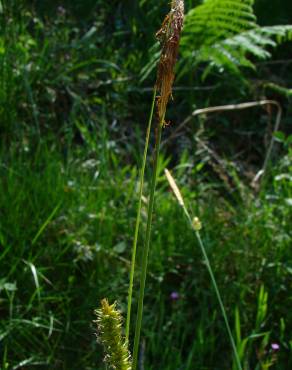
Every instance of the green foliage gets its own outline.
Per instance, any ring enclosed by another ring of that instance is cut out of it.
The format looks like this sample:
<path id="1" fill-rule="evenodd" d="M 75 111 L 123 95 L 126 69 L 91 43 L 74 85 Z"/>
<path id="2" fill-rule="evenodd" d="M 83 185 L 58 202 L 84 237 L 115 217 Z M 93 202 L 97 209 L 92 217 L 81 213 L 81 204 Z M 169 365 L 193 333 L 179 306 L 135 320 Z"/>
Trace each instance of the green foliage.
<path id="1" fill-rule="evenodd" d="M 7 138 L 16 135 L 21 136 L 24 131 L 33 129 L 37 137 L 43 132 L 56 131 L 63 134 L 69 127 L 73 127 L 72 118 L 81 115 L 88 120 L 95 116 L 97 111 L 99 116 L 105 106 L 110 99 L 112 108 L 118 107 L 121 114 L 125 105 L 121 98 L 124 93 L 123 85 L 127 78 L 126 68 L 121 65 L 121 55 L 113 56 L 112 51 L 121 36 L 112 37 L 114 25 L 108 24 L 107 20 L 110 10 L 107 6 L 99 14 L 94 16 L 85 25 L 81 20 L 77 22 L 73 15 L 74 11 L 69 7 L 60 9 L 55 6 L 47 12 L 37 6 L 27 6 L 24 1 L 17 6 L 13 3 L 4 1 L 4 11 L 0 16 L 0 62 L 2 67 L 0 71 L 1 90 L 0 95 L 0 129 Z M 104 31 L 104 23 L 108 27 Z"/>
<path id="2" fill-rule="evenodd" d="M 255 353 L 254 359 L 255 358 L 257 362 L 256 369 L 265 369 L 269 367 L 260 367 L 268 364 L 272 365 L 274 361 L 271 361 L 271 352 L 268 347 L 270 339 L 270 331 L 263 331 L 264 326 L 267 319 L 268 309 L 268 295 L 263 285 L 262 285 L 259 290 L 257 309 L 254 327 L 252 330 L 251 334 L 244 338 L 242 338 L 242 329 L 240 319 L 240 314 L 238 308 L 235 309 L 235 329 L 238 353 L 239 353 L 241 360 L 244 364 L 245 368 L 249 366 L 250 358 L 253 350 Z M 237 368 L 235 361 L 234 361 L 232 369 L 236 370 Z"/>
<path id="3" fill-rule="evenodd" d="M 286 40 L 292 40 L 292 26 L 284 25 L 265 27 L 259 27 L 256 23 L 256 18 L 253 11 L 253 1 L 229 0 L 207 0 L 201 5 L 189 11 L 186 17 L 183 35 L 181 43 L 183 72 L 195 67 L 200 63 L 208 61 L 208 67 L 206 68 L 203 76 L 206 76 L 213 67 L 222 71 L 226 69 L 242 77 L 242 73 L 239 68 L 242 67 L 256 68 L 251 58 L 262 59 L 267 59 L 271 57 L 270 49 L 275 47 Z"/>
<path id="4" fill-rule="evenodd" d="M 251 0 L 242 1 L 240 0 L 208 0 L 189 10 L 185 18 L 184 27 L 180 44 L 181 56 L 179 63 L 179 78 L 190 73 L 194 73 L 194 70 L 198 71 L 198 66 L 203 66 L 203 73 L 200 73 L 203 79 L 212 71 L 227 72 L 232 73 L 243 80 L 245 73 L 242 68 L 256 69 L 255 64 L 255 60 L 265 60 L 272 57 L 272 50 L 284 42 L 292 40 L 292 25 L 281 25 L 261 27 L 257 24 L 253 6 L 255 1 Z M 142 69 L 140 74 L 142 82 L 147 79 L 154 69 L 159 57 L 159 44 L 155 42 L 149 51 L 149 60 Z"/>
<path id="5" fill-rule="evenodd" d="M 101 136 L 94 147 L 85 142 L 82 146 L 69 145 L 65 154 L 61 148 L 49 142 L 36 148 L 32 144 L 18 143 L 2 151 L 0 194 L 0 210 L 1 214 L 0 235 L 1 282 L 0 287 L 1 311 L 0 337 L 3 350 L 2 361 L 8 364 L 8 369 L 19 366 L 25 360 L 30 367 L 34 364 L 59 369 L 101 368 L 103 356 L 94 336 L 94 329 L 90 324 L 97 301 L 108 295 L 110 300 L 126 301 L 132 240 L 131 232 L 135 221 L 137 198 L 137 171 L 130 165 L 124 166 L 119 158 L 125 158 L 121 151 L 115 156 L 113 151 L 105 161 L 100 161 Z M 238 302 L 242 338 L 246 338 L 254 330 L 254 321 L 257 316 L 261 332 L 270 332 L 270 339 L 282 345 L 277 362 L 279 369 L 285 370 L 292 360 L 288 351 L 291 331 L 290 294 L 291 265 L 289 212 L 292 195 L 290 176 L 291 155 L 284 158 L 272 175 L 273 184 L 259 197 L 254 197 L 251 191 L 247 191 L 245 199 L 236 203 L 226 195 L 219 183 L 212 183 L 205 167 L 199 166 L 201 161 L 185 155 L 181 163 L 173 170 L 186 201 L 202 221 L 202 232 L 229 318 L 234 311 L 234 302 Z M 149 256 L 149 272 L 145 303 L 145 324 L 142 335 L 147 337 L 145 352 L 145 368 L 155 369 L 158 363 L 164 363 L 167 370 L 174 370 L 183 365 L 186 369 L 201 368 L 231 369 L 231 354 L 225 333 L 225 329 L 199 249 L 195 247 L 192 232 L 187 230 L 184 219 L 173 199 L 161 170 L 169 160 L 161 156 L 158 187 L 158 202 L 153 229 L 153 249 Z M 263 282 L 269 295 L 268 315 L 258 314 L 258 293 Z M 254 341 L 252 353 L 245 354 L 252 365 L 256 360 L 256 350 L 258 341 Z M 180 297 L 176 302 L 169 297 L 172 291 L 178 292 Z M 142 221 L 145 228 L 145 202 L 142 206 Z M 284 318 L 285 330 L 280 329 L 280 318 Z M 125 304 L 120 307 L 125 315 Z M 144 241 L 140 236 L 138 247 Z M 142 258 L 140 248 L 137 257 Z"/>
<path id="6" fill-rule="evenodd" d="M 207 0 L 200 5 L 189 11 L 186 16 L 184 26 L 184 35 L 182 39 L 182 47 L 187 44 L 192 46 L 190 53 L 195 50 L 199 50 L 203 46 L 210 46 L 220 41 L 247 30 L 256 27 L 256 19 L 252 9 L 253 0 Z"/>
<path id="7" fill-rule="evenodd" d="M 148 90 L 154 79 L 150 72 L 139 86 L 140 71 L 149 59 L 148 51 L 168 4 L 166 0 L 116 1 L 95 0 L 55 1 L 0 0 L 0 132 L 0 368 L 7 370 L 26 368 L 66 370 L 101 369 L 103 356 L 100 346 L 96 343 L 93 311 L 97 301 L 106 296 L 112 301 L 122 302 L 121 311 L 125 316 L 133 225 L 135 221 L 137 198 L 137 165 L 141 159 L 145 117 L 151 98 Z M 163 144 L 164 155 L 159 158 L 158 201 L 154 216 L 153 248 L 149 256 L 149 272 L 145 303 L 145 324 L 143 328 L 141 351 L 146 370 L 157 370 L 157 364 L 167 370 L 231 369 L 232 357 L 224 331 L 224 325 L 199 250 L 194 246 L 192 233 L 185 229 L 185 222 L 170 194 L 162 172 L 166 164 L 171 167 L 190 209 L 202 220 L 202 232 L 229 317 L 233 315 L 236 301 L 238 308 L 237 332 L 240 325 L 242 342 L 253 333 L 258 309 L 258 296 L 262 285 L 268 295 L 268 308 L 259 333 L 269 333 L 269 340 L 281 344 L 274 366 L 280 370 L 292 369 L 291 266 L 291 138 L 288 134 L 291 112 L 287 99 L 291 99 L 290 46 L 278 49 L 277 60 L 270 64 L 257 64 L 257 78 L 264 82 L 265 96 L 280 99 L 284 114 L 280 132 L 276 133 L 276 163 L 271 168 L 261 195 L 248 186 L 250 176 L 241 181 L 246 168 L 252 175 L 264 156 L 263 141 L 270 118 L 270 112 L 208 116 L 189 126 L 169 144 L 168 137 L 195 105 L 199 107 L 242 100 L 242 84 L 223 73 L 214 73 L 202 84 L 201 76 L 210 64 L 206 54 L 196 74 L 186 68 L 197 58 L 191 39 L 183 52 L 185 73 L 176 84 L 175 109 L 170 114 L 172 125 L 166 129 Z M 231 64 L 232 70 L 243 74 L 240 63 L 252 63 L 262 52 L 271 53 L 279 35 L 288 36 L 288 28 L 274 29 L 254 27 L 255 19 L 236 10 L 242 21 L 251 25 L 237 32 L 228 30 L 217 40 L 214 31 L 208 52 L 216 45 L 230 41 L 235 48 L 240 64 L 228 56 L 219 66 Z M 290 1 L 256 1 L 259 24 L 291 23 Z M 230 169 L 228 190 L 218 176 L 211 158 L 214 152 L 229 159 L 230 167 L 236 170 L 236 183 Z M 262 349 L 261 337 L 252 341 L 252 351 L 242 351 L 252 370 L 258 363 L 257 351 Z M 259 98 L 258 82 L 250 79 L 251 91 L 248 98 Z M 141 221 L 144 228 L 147 197 L 143 197 Z M 248 45 L 241 51 L 237 37 L 244 37 Z M 187 0 L 186 9 L 193 9 L 199 1 Z M 199 134 L 208 151 L 193 140 Z M 143 239 L 140 235 L 137 256 L 140 260 Z M 171 292 L 179 293 L 179 300 L 171 300 Z M 251 3 L 244 2 L 246 13 L 250 11 Z M 237 196 L 239 186 L 244 190 L 241 197 Z M 187 54 L 187 47 L 194 53 L 194 58 Z M 274 17 L 273 9 L 277 9 L 277 22 Z M 146 193 L 150 183 L 146 178 Z M 133 304 L 138 302 L 135 294 Z"/>

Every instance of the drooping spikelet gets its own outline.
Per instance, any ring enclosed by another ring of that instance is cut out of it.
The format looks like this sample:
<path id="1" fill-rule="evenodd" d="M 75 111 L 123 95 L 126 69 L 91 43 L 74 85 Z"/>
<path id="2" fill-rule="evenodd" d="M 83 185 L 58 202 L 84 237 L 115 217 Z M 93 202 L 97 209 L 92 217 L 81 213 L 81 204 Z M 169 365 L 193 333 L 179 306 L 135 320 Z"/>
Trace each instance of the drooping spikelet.
<path id="1" fill-rule="evenodd" d="M 169 171 L 167 170 L 169 169 L 165 169 L 164 171 L 167 179 L 174 194 L 180 206 L 184 208 L 185 206 L 184 200 L 180 191 L 173 177 Z"/>
<path id="2" fill-rule="evenodd" d="M 122 317 L 120 313 L 116 307 L 116 303 L 109 305 L 108 300 L 104 298 L 101 302 L 101 308 L 94 311 L 96 312 L 97 318 L 96 322 L 98 331 L 97 333 L 98 337 L 103 345 L 106 353 L 105 358 L 106 363 L 109 365 L 109 368 L 117 370 L 131 370 L 132 366 L 131 365 L 130 356 L 127 345 L 122 335 Z"/>
<path id="3" fill-rule="evenodd" d="M 156 83 L 156 87 L 160 95 L 158 98 L 157 105 L 158 117 L 160 124 L 164 125 L 165 121 L 164 120 L 167 104 L 172 93 L 172 87 L 174 79 L 174 67 L 176 62 L 178 51 L 180 36 L 183 24 L 184 14 L 184 0 L 172 0 L 171 6 L 171 10 L 166 17 L 163 22 L 160 30 L 156 33 L 156 37 L 160 43 L 162 48 L 158 69 Z"/>

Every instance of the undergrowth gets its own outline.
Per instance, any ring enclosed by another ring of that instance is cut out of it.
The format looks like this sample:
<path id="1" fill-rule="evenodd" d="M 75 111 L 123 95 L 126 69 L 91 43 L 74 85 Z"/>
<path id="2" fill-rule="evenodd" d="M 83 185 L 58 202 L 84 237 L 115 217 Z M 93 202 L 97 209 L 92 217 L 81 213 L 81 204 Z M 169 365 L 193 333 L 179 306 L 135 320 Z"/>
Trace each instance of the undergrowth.
<path id="1" fill-rule="evenodd" d="M 130 166 L 122 166 L 117 159 L 109 161 L 106 172 L 99 171 L 101 165 L 92 151 L 89 155 L 86 147 L 71 149 L 66 158 L 55 144 L 44 143 L 29 152 L 15 145 L 2 151 L 1 174 L 1 225 L 0 229 L 1 245 L 1 336 L 2 368 L 11 369 L 26 363 L 28 367 L 38 363 L 40 367 L 71 369 L 84 368 L 95 369 L 102 357 L 94 337 L 89 315 L 96 306 L 96 300 L 106 295 L 112 301 L 125 302 L 131 254 L 132 236 L 128 232 L 134 223 L 137 197 L 136 170 Z M 261 331 L 270 332 L 270 339 L 266 346 L 266 352 L 273 341 L 282 346 L 277 359 L 278 368 L 287 369 L 291 351 L 289 296 L 291 269 L 289 214 L 287 203 L 291 202 L 291 189 L 288 176 L 290 163 L 287 157 L 273 177 L 274 181 L 260 196 L 250 195 L 250 201 L 226 200 L 220 193 L 220 189 L 205 181 L 203 172 L 197 172 L 195 163 L 187 168 L 183 162 L 174 171 L 185 198 L 204 226 L 202 232 L 230 319 L 235 316 L 235 306 L 240 313 L 242 337 L 246 337 L 253 332 L 257 307 L 257 297 L 262 285 L 268 293 L 267 314 L 260 327 Z M 143 332 L 147 338 L 145 364 L 150 370 L 159 361 L 174 370 L 183 365 L 201 369 L 215 367 L 225 369 L 230 366 L 230 358 L 225 354 L 229 347 L 221 334 L 225 329 L 210 284 L 199 250 L 194 245 L 192 232 L 186 230 L 184 217 L 179 215 L 163 175 L 166 160 L 161 157 L 158 181 L 158 202 L 153 229 L 153 247 L 150 255 L 149 282 L 146 292 L 145 322 Z M 254 343 L 248 355 L 252 363 L 256 363 L 258 340 L 254 338 Z M 183 176 L 187 169 L 188 177 Z"/>
<path id="2" fill-rule="evenodd" d="M 150 101 L 151 73 L 141 82 L 141 70 L 149 61 L 148 51 L 164 11 L 165 1 L 111 2 L 101 1 L 97 10 L 93 0 L 70 2 L 57 6 L 48 1 L 0 0 L 0 134 L 0 369 L 103 369 L 103 353 L 96 341 L 93 311 L 98 301 L 106 296 L 110 302 L 121 302 L 119 308 L 125 317 L 127 309 L 126 304 L 138 191 L 138 169 L 141 161 L 143 124 Z M 248 86 L 216 69 L 202 82 L 204 67 L 195 77 L 191 71 L 183 74 L 175 89 L 175 109 L 171 103 L 169 115 L 174 127 L 193 111 L 195 102 L 198 107 L 242 101 L 246 98 L 270 97 L 279 101 L 283 107 L 282 132 L 277 132 L 277 140 L 281 142 L 260 193 L 248 184 L 262 164 L 265 153 L 264 143 L 270 140 L 271 111 L 199 119 L 173 141 L 167 141 L 172 132 L 166 128 L 158 163 L 157 206 L 154 213 L 153 234 L 145 296 L 146 301 L 141 339 L 141 357 L 147 370 L 156 370 L 159 363 L 167 370 L 231 369 L 233 364 L 224 325 L 200 251 L 194 243 L 193 232 L 187 229 L 183 215 L 175 202 L 163 173 L 165 166 L 171 168 L 190 211 L 201 219 L 203 227 L 201 231 L 221 293 L 242 362 L 257 370 L 271 366 L 280 370 L 292 369 L 291 346 L 291 198 L 291 140 L 288 136 L 291 108 L 289 47 L 285 43 L 274 64 L 252 62 L 258 70 L 251 75 L 237 65 L 236 70 L 248 79 Z M 259 18 L 269 25 L 289 22 L 289 11 L 279 10 L 280 1 L 272 1 L 265 6 L 277 6 L 277 22 L 257 3 Z M 222 48 L 241 44 L 237 34 L 218 46 Z M 145 231 L 147 199 L 142 198 L 141 230 Z M 271 43 L 285 28 L 270 30 L 267 42 Z M 246 42 L 258 34 L 252 29 L 243 35 Z M 149 174 L 146 170 L 145 193 L 149 194 Z M 185 2 L 187 11 L 198 4 L 190 0 Z M 268 81 L 277 83 L 264 90 L 260 87 Z M 133 305 L 137 305 L 137 294 L 133 295 Z M 248 47 L 242 56 L 245 63 Z M 144 242 L 141 231 L 139 245 Z M 138 267 L 142 256 L 138 253 Z"/>

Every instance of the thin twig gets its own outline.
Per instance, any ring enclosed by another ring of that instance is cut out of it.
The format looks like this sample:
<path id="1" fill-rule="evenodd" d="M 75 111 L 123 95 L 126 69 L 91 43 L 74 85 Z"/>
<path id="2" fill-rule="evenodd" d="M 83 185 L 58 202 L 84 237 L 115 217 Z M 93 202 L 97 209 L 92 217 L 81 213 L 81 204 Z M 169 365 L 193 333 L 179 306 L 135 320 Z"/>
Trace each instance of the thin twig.
<path id="1" fill-rule="evenodd" d="M 176 92 L 179 91 L 208 91 L 216 89 L 218 86 L 218 84 L 215 85 L 205 86 L 200 87 L 200 86 L 189 87 L 185 86 L 177 86 L 172 88 L 172 91 Z M 153 87 L 132 87 L 134 88 L 129 88 L 128 91 L 138 92 L 142 93 L 147 92 L 151 92 L 153 91 Z"/>

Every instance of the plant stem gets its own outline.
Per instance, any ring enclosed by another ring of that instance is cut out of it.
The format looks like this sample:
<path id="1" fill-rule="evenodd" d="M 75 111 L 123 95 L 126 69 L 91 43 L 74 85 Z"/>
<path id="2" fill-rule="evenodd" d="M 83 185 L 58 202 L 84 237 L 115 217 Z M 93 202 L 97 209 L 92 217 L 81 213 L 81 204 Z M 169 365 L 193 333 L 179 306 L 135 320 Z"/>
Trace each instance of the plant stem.
<path id="1" fill-rule="evenodd" d="M 220 292 L 218 288 L 217 284 L 207 253 L 201 238 L 200 235 L 199 231 L 195 230 L 194 230 L 200 247 L 203 254 L 208 271 L 216 294 L 218 301 L 225 323 L 226 327 L 229 337 L 234 354 L 234 355 L 238 370 L 242 370 L 242 369 L 239 357 L 233 336 L 230 327 L 225 309 L 221 296 Z"/>
<path id="2" fill-rule="evenodd" d="M 180 191 L 174 179 L 168 170 L 166 168 L 165 173 L 166 177 L 179 204 L 181 206 L 188 221 L 197 238 L 201 251 L 204 257 L 207 268 L 214 288 L 225 323 L 234 354 L 236 363 L 238 370 L 242 370 L 242 369 L 239 357 L 230 327 L 225 309 L 217 284 L 206 250 L 202 240 L 200 236 L 199 230 L 201 229 L 201 223 L 199 219 L 195 217 L 192 221 L 190 214 L 186 208 L 184 200 Z"/>
<path id="3" fill-rule="evenodd" d="M 154 86 L 153 94 L 153 98 L 150 113 L 146 134 L 144 151 L 141 169 L 140 171 L 139 186 L 139 194 L 137 210 L 137 214 L 135 228 L 134 239 L 132 249 L 132 256 L 131 263 L 130 278 L 128 294 L 127 308 L 126 329 L 126 340 L 128 343 L 129 337 L 131 310 L 132 302 L 133 284 L 134 278 L 136 257 L 137 243 L 140 223 L 141 213 L 142 197 L 144 181 L 144 177 L 148 148 L 152 122 L 156 96 L 157 90 Z"/>
<path id="4" fill-rule="evenodd" d="M 147 270 L 148 258 L 150 242 L 151 234 L 151 228 L 153 211 L 156 185 L 157 179 L 158 162 L 160 147 L 162 128 L 163 119 L 159 124 L 157 129 L 156 140 L 156 145 L 155 149 L 153 169 L 152 176 L 150 194 L 147 216 L 147 225 L 146 230 L 145 243 L 143 251 L 142 260 L 140 283 L 139 297 L 135 331 L 134 344 L 133 357 L 132 370 L 136 370 L 137 366 L 138 352 L 139 348 L 140 336 L 142 321 L 143 309 L 143 305 L 145 286 Z"/>
<path id="5" fill-rule="evenodd" d="M 235 359 L 238 370 L 242 370 L 242 368 L 237 350 L 233 336 L 231 330 L 228 320 L 226 312 L 221 296 L 215 277 L 208 257 L 205 247 L 201 238 L 200 233 L 194 226 L 190 215 L 188 211 L 184 205 L 183 210 L 192 228 L 195 233 L 197 239 L 207 267 L 211 280 L 214 289 L 216 294 L 217 298 L 221 311 L 225 324 L 226 328 L 234 354 Z"/>

